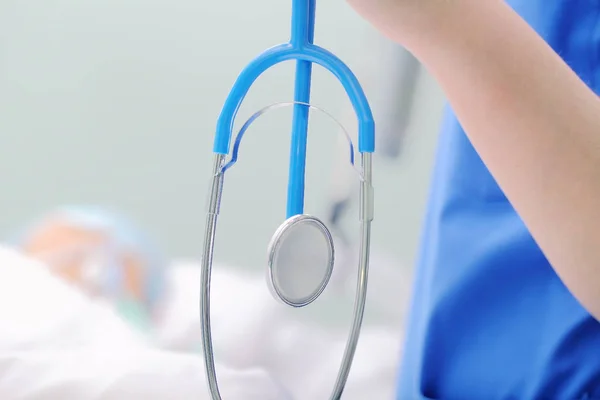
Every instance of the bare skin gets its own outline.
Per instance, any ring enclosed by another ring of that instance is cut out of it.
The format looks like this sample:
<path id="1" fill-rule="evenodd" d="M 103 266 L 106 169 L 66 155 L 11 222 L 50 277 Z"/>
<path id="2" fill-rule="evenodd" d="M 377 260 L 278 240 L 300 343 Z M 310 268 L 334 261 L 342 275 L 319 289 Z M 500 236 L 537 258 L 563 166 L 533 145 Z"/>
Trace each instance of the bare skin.
<path id="1" fill-rule="evenodd" d="M 353 7 L 384 34 L 413 52 L 440 84 L 473 145 L 523 220 L 559 276 L 582 305 L 598 319 L 600 315 L 600 100 L 529 26 L 508 6 L 500 0 L 347 0 Z"/>

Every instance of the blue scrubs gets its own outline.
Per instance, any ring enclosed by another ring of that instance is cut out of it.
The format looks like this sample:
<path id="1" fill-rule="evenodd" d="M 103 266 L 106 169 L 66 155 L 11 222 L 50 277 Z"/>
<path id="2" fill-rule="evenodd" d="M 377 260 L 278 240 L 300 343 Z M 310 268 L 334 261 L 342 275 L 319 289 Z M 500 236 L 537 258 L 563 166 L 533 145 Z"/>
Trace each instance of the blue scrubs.
<path id="1" fill-rule="evenodd" d="M 562 284 L 472 147 L 452 112 L 448 111 L 444 121 L 414 290 L 409 327 L 399 379 L 398 400 L 436 399 L 453 400 L 552 400 L 600 399 L 600 324 L 583 309 Z M 600 92 L 600 0 L 515 0 L 509 2 L 596 92 Z"/>

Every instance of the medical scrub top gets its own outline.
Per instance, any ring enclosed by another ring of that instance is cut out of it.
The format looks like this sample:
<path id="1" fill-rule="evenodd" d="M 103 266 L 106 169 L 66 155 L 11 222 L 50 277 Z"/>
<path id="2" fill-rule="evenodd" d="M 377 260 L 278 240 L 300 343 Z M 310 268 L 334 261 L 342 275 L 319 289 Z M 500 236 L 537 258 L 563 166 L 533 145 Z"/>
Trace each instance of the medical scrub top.
<path id="1" fill-rule="evenodd" d="M 600 324 L 582 308 L 561 282 L 471 145 L 453 113 L 449 109 L 444 119 L 417 270 L 407 336 L 399 378 L 397 400 L 437 399 L 452 400 L 520 400 L 555 399 L 559 400 L 600 399 Z M 597 93 L 600 89 L 600 0 L 517 0 L 508 2 Z"/>

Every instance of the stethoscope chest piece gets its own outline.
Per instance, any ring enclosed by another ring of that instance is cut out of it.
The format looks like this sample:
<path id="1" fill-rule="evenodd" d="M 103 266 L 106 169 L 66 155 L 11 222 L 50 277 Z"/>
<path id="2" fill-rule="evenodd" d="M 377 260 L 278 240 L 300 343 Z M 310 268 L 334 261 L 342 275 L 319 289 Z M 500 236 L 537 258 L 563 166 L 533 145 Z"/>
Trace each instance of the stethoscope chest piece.
<path id="1" fill-rule="evenodd" d="M 276 299 L 292 307 L 303 307 L 309 305 L 323 293 L 332 275 L 335 257 L 334 243 L 330 231 L 322 221 L 312 215 L 300 214 L 289 218 L 277 229 L 268 247 L 268 258 L 267 281 L 269 288 Z"/>

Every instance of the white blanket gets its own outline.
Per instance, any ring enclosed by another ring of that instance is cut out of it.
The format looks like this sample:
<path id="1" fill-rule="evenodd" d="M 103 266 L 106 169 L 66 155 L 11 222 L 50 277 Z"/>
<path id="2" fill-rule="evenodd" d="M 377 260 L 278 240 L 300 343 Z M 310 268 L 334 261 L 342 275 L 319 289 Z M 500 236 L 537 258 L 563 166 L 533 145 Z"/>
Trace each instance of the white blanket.
<path id="1" fill-rule="evenodd" d="M 0 399 L 5 400 L 60 400 L 185 399 L 209 399 L 202 359 L 196 355 L 186 355 L 151 349 L 140 336 L 134 333 L 107 308 L 90 302 L 76 291 L 50 275 L 45 268 L 13 251 L 0 247 Z M 282 388 L 262 369 L 235 370 L 220 366 L 219 373 L 224 398 L 242 400 L 277 400 L 289 398 Z"/>
<path id="2" fill-rule="evenodd" d="M 216 265 L 213 269 L 211 308 L 213 336 L 216 358 L 228 365 L 240 369 L 258 367 L 267 371 L 291 393 L 294 399 L 328 399 L 336 377 L 348 334 L 347 326 L 327 329 L 320 324 L 297 318 L 295 312 L 275 301 L 269 292 L 263 277 L 252 274 L 244 274 L 240 270 Z M 394 397 L 395 379 L 402 338 L 401 330 L 395 323 L 390 326 L 365 326 L 362 331 L 353 365 L 343 400 L 390 399 Z M 199 320 L 199 283 L 200 271 L 197 264 L 183 262 L 172 266 L 173 270 L 169 273 L 171 300 L 159 337 L 159 343 L 166 348 L 186 351 L 199 348 L 200 331 Z"/>
<path id="3" fill-rule="evenodd" d="M 180 266 L 172 275 L 173 295 L 160 337 L 163 350 L 153 348 L 153 343 L 133 331 L 108 308 L 92 302 L 50 274 L 45 267 L 13 251 L 0 247 L 0 400 L 63 400 L 178 399 L 209 399 L 202 358 L 187 352 L 199 343 L 198 286 L 199 272 L 196 266 Z M 327 399 L 335 380 L 346 338 L 347 331 L 328 330 L 292 317 L 270 295 L 262 278 L 246 276 L 232 269 L 216 268 L 214 275 L 213 300 L 213 322 L 218 374 L 224 400 Z M 366 327 L 361 335 L 355 359 L 343 400 L 393 399 L 395 374 L 401 338 L 397 330 L 380 327 Z M 166 349 L 178 349 L 186 352 L 171 352 Z"/>

